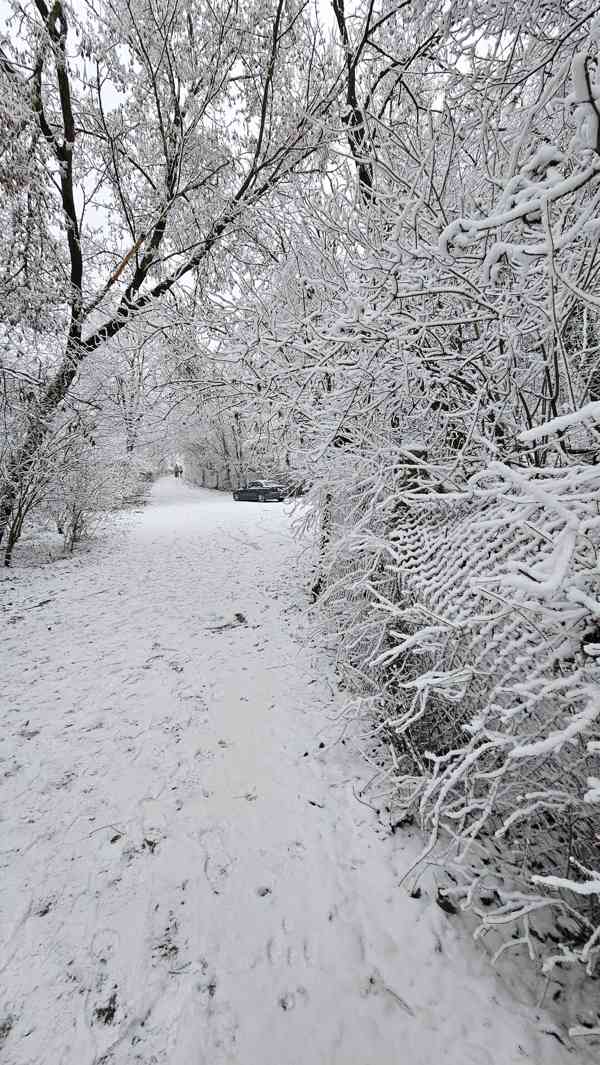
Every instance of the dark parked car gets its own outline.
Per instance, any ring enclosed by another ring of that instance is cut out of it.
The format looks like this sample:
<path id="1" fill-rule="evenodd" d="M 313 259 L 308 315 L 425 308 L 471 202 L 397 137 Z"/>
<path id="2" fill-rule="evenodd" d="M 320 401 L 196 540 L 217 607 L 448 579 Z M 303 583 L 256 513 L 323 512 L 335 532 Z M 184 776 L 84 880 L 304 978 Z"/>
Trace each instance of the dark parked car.
<path id="1" fill-rule="evenodd" d="M 249 481 L 247 485 L 238 489 L 233 492 L 233 499 L 239 501 L 256 501 L 260 502 L 275 501 L 282 501 L 286 498 L 287 490 L 285 486 L 271 481 L 263 480 Z"/>

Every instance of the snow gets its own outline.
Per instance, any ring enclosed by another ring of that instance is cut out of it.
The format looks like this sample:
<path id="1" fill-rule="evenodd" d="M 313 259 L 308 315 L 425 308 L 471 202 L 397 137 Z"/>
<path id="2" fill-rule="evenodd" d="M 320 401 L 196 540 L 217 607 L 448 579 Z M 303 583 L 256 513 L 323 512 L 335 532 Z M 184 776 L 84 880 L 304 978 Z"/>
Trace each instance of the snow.
<path id="1" fill-rule="evenodd" d="M 591 690 L 592 697 L 584 709 L 579 713 L 572 716 L 565 728 L 551 733 L 544 739 L 530 743 L 517 745 L 510 752 L 510 758 L 517 759 L 547 756 L 559 752 L 564 744 L 572 741 L 583 733 L 594 724 L 600 714 L 597 693 Z M 550 884 L 550 878 L 546 881 Z"/>
<path id="2" fill-rule="evenodd" d="M 559 889 L 571 891 L 581 895 L 600 895 L 600 876 L 591 880 L 578 882 L 564 878 L 552 876 L 540 876 L 536 875 L 532 877 L 532 882 L 543 885 Z"/>
<path id="3" fill-rule="evenodd" d="M 505 587 L 513 587 L 531 595 L 536 595 L 541 599 L 553 600 L 564 584 L 571 570 L 572 561 L 577 545 L 577 529 L 567 526 L 558 535 L 552 552 L 542 561 L 534 565 L 530 565 L 528 574 L 522 574 L 522 563 L 513 563 L 515 572 L 505 578 Z"/>
<path id="4" fill-rule="evenodd" d="M 483 1065 L 588 1061 L 580 1044 L 559 1043 L 551 1016 L 529 1003 L 510 963 L 496 974 L 457 916 L 442 912 L 428 887 L 415 899 L 400 882 L 422 848 L 418 838 L 388 832 L 354 793 L 373 770 L 345 745 L 330 743 L 330 725 L 341 707 L 328 657 L 304 638 L 307 578 L 292 537 L 287 506 L 234 503 L 229 497 L 164 479 L 155 488 L 151 506 L 83 554 L 49 565 L 17 569 L 4 575 L 0 763 L 0 1046 L 8 1065 L 123 1065 L 136 1062 L 175 1065 Z"/>
<path id="5" fill-rule="evenodd" d="M 595 151 L 598 140 L 598 117 L 592 84 L 589 77 L 587 64 L 588 58 L 586 52 L 579 52 L 574 56 L 572 66 L 572 75 L 574 92 L 568 99 L 569 103 L 577 102 L 579 106 L 575 108 L 573 117 L 577 126 L 582 145 Z"/>
<path id="6" fill-rule="evenodd" d="M 559 416 L 531 429 L 519 433 L 519 440 L 524 443 L 530 443 L 551 434 L 571 429 L 580 425 L 596 425 L 600 419 L 600 402 L 594 401 L 584 405 L 577 410 L 564 415 Z"/>

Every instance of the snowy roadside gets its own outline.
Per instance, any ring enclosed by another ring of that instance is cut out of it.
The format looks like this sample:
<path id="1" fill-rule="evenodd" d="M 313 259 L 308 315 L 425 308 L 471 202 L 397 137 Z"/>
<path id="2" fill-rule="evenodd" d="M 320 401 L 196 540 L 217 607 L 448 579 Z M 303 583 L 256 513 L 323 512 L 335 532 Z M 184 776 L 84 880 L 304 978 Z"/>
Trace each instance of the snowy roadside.
<path id="1" fill-rule="evenodd" d="M 15 1065 L 123 1065 L 130 1062 L 219 1065 L 508 1065 L 591 1061 L 587 1048 L 568 1046 L 548 1013 L 516 1000 L 463 930 L 426 895 L 413 900 L 398 883 L 420 849 L 416 840 L 378 835 L 373 814 L 354 800 L 353 783 L 371 772 L 345 749 L 320 750 L 321 729 L 337 709 L 326 658 L 308 650 L 301 640 L 304 585 L 286 507 L 236 503 L 220 494 L 163 480 L 155 487 L 152 505 L 124 529 L 83 556 L 4 576 L 0 589 L 3 621 L 0 756 L 0 1059 Z"/>

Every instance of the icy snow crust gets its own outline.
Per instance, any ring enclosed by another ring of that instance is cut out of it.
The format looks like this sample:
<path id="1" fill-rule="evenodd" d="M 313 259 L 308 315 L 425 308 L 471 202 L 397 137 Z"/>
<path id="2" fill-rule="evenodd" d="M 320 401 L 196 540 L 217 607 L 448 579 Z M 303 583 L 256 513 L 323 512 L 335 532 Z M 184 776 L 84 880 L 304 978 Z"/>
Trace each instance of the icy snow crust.
<path id="1" fill-rule="evenodd" d="M 418 840 L 379 833 L 373 813 L 354 799 L 353 785 L 372 771 L 345 748 L 321 749 L 322 729 L 339 708 L 326 657 L 302 643 L 304 581 L 285 506 L 237 503 L 217 493 L 163 480 L 154 489 L 152 505 L 125 530 L 81 557 L 4 576 L 3 585 L 2 702 L 0 744 L 0 1058 L 12 1065 L 123 1065 L 135 1062 L 187 1065 L 501 1065 L 577 1063 L 588 1058 L 558 1043 L 550 1016 L 513 996 L 457 922 L 426 895 L 412 900 L 399 882 L 421 848 Z"/>

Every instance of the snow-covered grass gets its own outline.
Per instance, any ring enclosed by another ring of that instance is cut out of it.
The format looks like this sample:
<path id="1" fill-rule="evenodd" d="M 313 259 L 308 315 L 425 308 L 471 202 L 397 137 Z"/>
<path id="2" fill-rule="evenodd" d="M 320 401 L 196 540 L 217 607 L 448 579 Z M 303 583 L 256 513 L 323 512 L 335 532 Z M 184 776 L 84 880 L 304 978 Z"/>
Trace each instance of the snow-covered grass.
<path id="1" fill-rule="evenodd" d="M 355 798 L 374 771 L 341 743 L 329 747 L 330 725 L 342 707 L 328 656 L 304 640 L 307 583 L 285 505 L 235 504 L 229 497 L 166 480 L 154 486 L 152 505 L 92 545 L 87 553 L 41 567 L 15 565 L 0 584 L 3 618 L 0 756 L 0 1056 L 12 1065 L 124 1065 L 131 1062 L 216 1065 L 521 1065 L 592 1061 L 587 1047 L 575 1046 L 546 1009 L 536 1009 L 517 979 L 516 964 L 496 974 L 457 916 L 445 913 L 436 903 L 434 875 L 414 899 L 400 882 L 422 847 L 407 831 L 389 836 L 373 812 Z"/>

